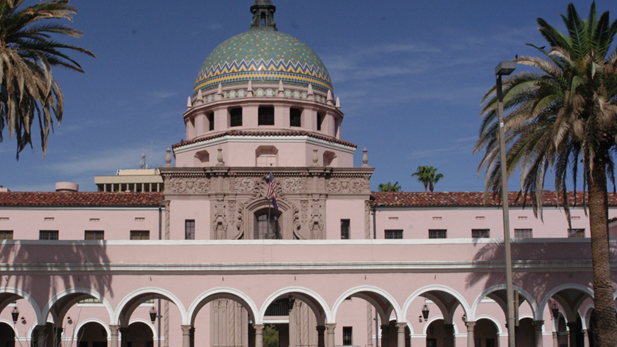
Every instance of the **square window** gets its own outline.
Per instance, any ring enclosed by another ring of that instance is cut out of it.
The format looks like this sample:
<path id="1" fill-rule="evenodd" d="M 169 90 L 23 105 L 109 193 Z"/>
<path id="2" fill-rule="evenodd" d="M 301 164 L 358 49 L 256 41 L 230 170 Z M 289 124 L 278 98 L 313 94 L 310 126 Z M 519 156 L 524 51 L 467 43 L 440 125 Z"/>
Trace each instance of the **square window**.
<path id="1" fill-rule="evenodd" d="M 568 238 L 584 238 L 585 236 L 585 229 L 583 228 L 571 228 L 573 229 L 568 229 Z"/>
<path id="2" fill-rule="evenodd" d="M 343 345 L 349 346 L 353 344 L 352 341 L 353 331 L 352 327 L 343 327 Z"/>
<path id="3" fill-rule="evenodd" d="M 59 232 L 58 231 L 42 230 L 39 233 L 39 240 L 58 240 L 58 236 Z"/>
<path id="4" fill-rule="evenodd" d="M 133 240 L 149 240 L 149 231 L 142 231 L 138 230 L 136 231 L 132 230 L 131 232 L 130 230 L 130 239 Z"/>
<path id="5" fill-rule="evenodd" d="M 301 118 L 302 110 L 297 108 L 291 108 L 290 111 L 290 126 L 293 127 L 301 127 Z"/>
<path id="6" fill-rule="evenodd" d="M 195 238 L 195 220 L 185 220 L 185 239 L 188 240 L 194 240 Z"/>
<path id="7" fill-rule="evenodd" d="M 258 112 L 258 125 L 260 126 L 264 126 L 275 125 L 274 112 L 274 107 L 259 107 Z"/>
<path id="8" fill-rule="evenodd" d="M 472 229 L 472 238 L 489 238 L 490 236 L 490 229 Z"/>
<path id="9" fill-rule="evenodd" d="M 342 219 L 341 222 L 341 239 L 350 239 L 349 229 L 350 227 L 350 220 L 348 219 Z"/>
<path id="10" fill-rule="evenodd" d="M 403 230 L 385 230 L 385 239 L 402 239 L 403 237 Z"/>
<path id="11" fill-rule="evenodd" d="M 429 239 L 443 239 L 447 238 L 447 230 L 438 229 L 436 230 L 429 230 Z"/>
<path id="12" fill-rule="evenodd" d="M 230 115 L 230 127 L 242 126 L 243 122 L 242 121 L 242 108 L 234 108 L 229 111 Z"/>
<path id="13" fill-rule="evenodd" d="M 514 229 L 514 238 L 516 239 L 520 239 L 533 238 L 533 236 L 532 229 Z"/>
<path id="14" fill-rule="evenodd" d="M 13 240 L 13 231 L 4 231 L 0 230 L 0 240 Z"/>
<path id="15" fill-rule="evenodd" d="M 209 126 L 209 131 L 213 131 L 214 129 L 214 115 L 215 114 L 211 113 L 207 115 Z"/>
<path id="16" fill-rule="evenodd" d="M 85 240 L 104 240 L 104 231 L 96 230 L 86 230 L 85 233 Z"/>

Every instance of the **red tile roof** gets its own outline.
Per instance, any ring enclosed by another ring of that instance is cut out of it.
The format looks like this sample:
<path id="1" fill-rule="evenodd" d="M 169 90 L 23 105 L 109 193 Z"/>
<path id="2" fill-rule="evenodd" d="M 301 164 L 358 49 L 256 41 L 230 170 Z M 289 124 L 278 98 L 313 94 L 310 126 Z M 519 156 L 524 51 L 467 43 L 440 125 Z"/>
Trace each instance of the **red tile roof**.
<path id="1" fill-rule="evenodd" d="M 483 192 L 434 192 L 430 193 L 418 192 L 372 192 L 373 205 L 383 204 L 381 206 L 396 207 L 469 207 L 500 206 L 500 199 L 493 199 L 491 194 L 485 202 L 485 196 Z M 551 191 L 545 191 L 543 195 L 544 201 L 544 206 L 557 206 L 557 198 L 555 192 Z M 568 195 L 570 207 L 576 205 L 581 206 L 583 203 L 583 192 L 576 192 L 576 197 L 574 192 L 569 192 Z M 510 206 L 523 206 L 523 197 L 517 199 L 518 193 L 511 192 L 509 195 L 509 202 Z M 609 193 L 609 205 L 613 206 L 617 206 L 617 194 Z M 528 197 L 526 202 L 526 206 L 532 206 L 532 200 Z"/>
<path id="2" fill-rule="evenodd" d="M 231 130 L 220 133 L 179 143 L 172 145 L 173 149 L 196 143 L 207 141 L 226 136 L 285 136 L 289 137 L 294 136 L 307 136 L 329 142 L 339 144 L 350 147 L 357 148 L 355 144 L 345 141 L 328 136 L 318 134 L 306 131 L 296 130 L 283 130 L 279 131 L 275 130 L 267 131 L 232 130 Z"/>
<path id="3" fill-rule="evenodd" d="M 118 192 L 114 193 L 108 192 L 85 192 L 69 193 L 47 192 L 0 192 L 0 206 L 30 206 L 59 207 L 63 206 L 70 207 L 151 207 L 162 206 L 163 202 L 163 193 L 132 193 Z"/>

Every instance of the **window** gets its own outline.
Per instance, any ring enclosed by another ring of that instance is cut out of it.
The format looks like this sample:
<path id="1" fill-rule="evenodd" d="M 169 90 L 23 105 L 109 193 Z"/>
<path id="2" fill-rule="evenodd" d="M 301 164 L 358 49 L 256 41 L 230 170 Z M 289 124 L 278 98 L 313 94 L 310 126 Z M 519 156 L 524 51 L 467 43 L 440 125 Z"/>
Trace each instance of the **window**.
<path id="1" fill-rule="evenodd" d="M 149 231 L 136 231 L 132 230 L 131 232 L 130 230 L 130 239 L 133 240 L 149 240 Z"/>
<path id="2" fill-rule="evenodd" d="M 195 220 L 185 220 L 185 239 L 188 240 L 194 240 L 195 238 Z"/>
<path id="3" fill-rule="evenodd" d="M 301 127 L 301 118 L 302 110 L 297 108 L 291 108 L 290 111 L 290 126 L 293 127 Z"/>
<path id="4" fill-rule="evenodd" d="M 273 146 L 259 146 L 256 151 L 256 166 L 261 167 L 268 167 L 277 166 L 277 159 L 278 149 Z"/>
<path id="5" fill-rule="evenodd" d="M 403 237 L 403 230 L 385 230 L 385 239 L 402 239 Z"/>
<path id="6" fill-rule="evenodd" d="M 584 238 L 585 236 L 585 229 L 578 229 L 574 228 L 572 229 L 568 229 L 568 238 Z"/>
<path id="7" fill-rule="evenodd" d="M 443 230 L 439 229 L 440 230 L 429 230 L 429 239 L 438 239 L 447 238 L 447 230 Z"/>
<path id="8" fill-rule="evenodd" d="M 12 240 L 13 238 L 13 231 L 0 231 L 0 240 Z"/>
<path id="9" fill-rule="evenodd" d="M 322 123 L 324 119 L 324 117 L 323 113 L 317 113 L 317 130 L 320 131 L 322 130 Z"/>
<path id="10" fill-rule="evenodd" d="M 104 231 L 92 231 L 86 230 L 85 233 L 85 240 L 104 240 Z"/>
<path id="11" fill-rule="evenodd" d="M 230 127 L 242 126 L 242 108 L 234 108 L 229 111 L 230 115 Z"/>
<path id="12" fill-rule="evenodd" d="M 352 341 L 352 327 L 343 327 L 343 345 L 344 345 L 348 346 L 353 344 Z"/>
<path id="13" fill-rule="evenodd" d="M 280 239 L 279 229 L 278 216 L 277 212 L 273 209 L 271 209 L 269 214 L 267 209 L 261 212 L 261 214 L 256 215 L 255 232 L 255 239 Z M 270 217 L 270 223 L 268 223 L 268 217 Z"/>
<path id="14" fill-rule="evenodd" d="M 259 107 L 258 112 L 258 125 L 261 126 L 275 125 L 274 112 L 274 107 Z"/>
<path id="15" fill-rule="evenodd" d="M 39 240 L 58 240 L 58 231 L 47 231 L 41 230 L 39 233 Z"/>
<path id="16" fill-rule="evenodd" d="M 490 236 L 490 229 L 472 229 L 472 238 L 489 238 Z"/>
<path id="17" fill-rule="evenodd" d="M 514 229 L 514 238 L 519 239 L 531 238 L 533 237 L 532 230 L 533 229 Z"/>
<path id="18" fill-rule="evenodd" d="M 209 131 L 213 131 L 214 129 L 214 114 L 212 113 L 208 114 L 207 116 L 209 124 Z"/>
<path id="19" fill-rule="evenodd" d="M 77 303 L 81 305 L 86 304 L 101 304 L 101 301 L 99 299 L 95 298 L 89 298 L 78 301 L 80 302 Z"/>
<path id="20" fill-rule="evenodd" d="M 341 222 L 341 239 L 350 239 L 349 229 L 350 227 L 350 220 L 348 219 L 342 219 Z"/>

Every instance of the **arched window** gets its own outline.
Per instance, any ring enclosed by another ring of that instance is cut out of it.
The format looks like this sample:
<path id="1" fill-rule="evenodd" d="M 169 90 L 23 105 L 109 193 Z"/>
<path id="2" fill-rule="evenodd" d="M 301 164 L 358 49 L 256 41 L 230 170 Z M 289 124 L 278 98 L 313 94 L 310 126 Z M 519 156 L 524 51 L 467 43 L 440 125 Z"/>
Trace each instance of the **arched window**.
<path id="1" fill-rule="evenodd" d="M 256 166 L 261 167 L 270 167 L 278 165 L 277 160 L 278 149 L 273 146 L 259 146 L 256 151 Z"/>
<path id="2" fill-rule="evenodd" d="M 279 217 L 280 217 L 279 213 L 273 208 L 261 210 L 255 214 L 255 230 L 254 239 L 282 239 L 280 231 Z"/>
<path id="3" fill-rule="evenodd" d="M 266 25 L 266 15 L 265 13 L 261 13 L 260 24 L 261 27 L 265 27 Z"/>

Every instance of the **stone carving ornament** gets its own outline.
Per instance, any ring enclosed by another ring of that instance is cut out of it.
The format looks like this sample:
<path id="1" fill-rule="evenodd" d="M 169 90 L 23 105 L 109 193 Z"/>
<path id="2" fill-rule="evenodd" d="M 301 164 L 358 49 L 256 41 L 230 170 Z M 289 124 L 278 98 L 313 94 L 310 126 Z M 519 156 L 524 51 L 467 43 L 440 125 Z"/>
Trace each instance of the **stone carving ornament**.
<path id="1" fill-rule="evenodd" d="M 226 239 L 227 225 L 226 218 L 225 203 L 223 199 L 218 199 L 215 206 L 215 210 L 213 218 L 213 227 L 214 235 L 215 239 Z"/>
<path id="2" fill-rule="evenodd" d="M 368 185 L 368 181 L 363 178 L 333 178 L 327 181 L 327 193 L 352 193 L 350 194 L 359 193 L 367 193 L 370 189 Z"/>
<path id="3" fill-rule="evenodd" d="M 282 182 L 282 189 L 284 192 L 291 193 L 297 193 L 301 192 L 305 190 L 305 181 L 303 178 L 297 177 L 293 177 L 289 178 L 285 178 Z"/>
<path id="4" fill-rule="evenodd" d="M 207 193 L 210 189 L 210 183 L 208 179 L 204 178 L 191 178 L 177 177 L 173 177 L 169 179 L 168 190 L 172 193 Z"/>

